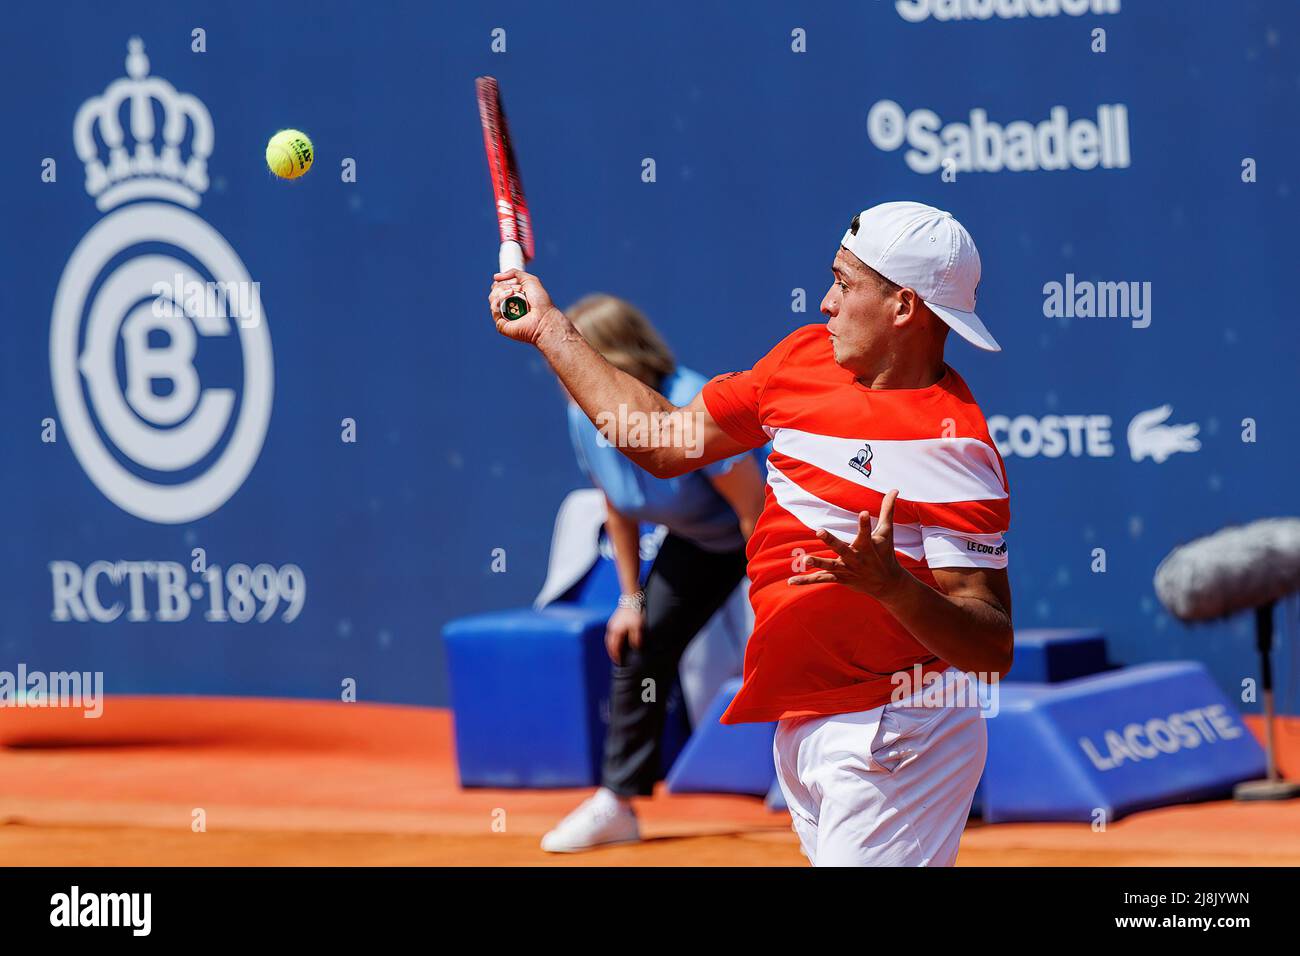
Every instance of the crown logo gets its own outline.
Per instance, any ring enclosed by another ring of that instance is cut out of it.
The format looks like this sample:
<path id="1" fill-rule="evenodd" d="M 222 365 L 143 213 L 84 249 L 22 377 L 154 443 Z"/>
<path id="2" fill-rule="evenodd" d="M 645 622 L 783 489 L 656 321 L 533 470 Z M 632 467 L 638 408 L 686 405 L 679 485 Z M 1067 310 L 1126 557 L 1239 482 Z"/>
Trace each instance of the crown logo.
<path id="1" fill-rule="evenodd" d="M 123 203 L 140 198 L 165 198 L 192 209 L 199 205 L 201 193 L 209 186 L 206 163 L 213 146 L 213 125 L 207 108 L 193 95 L 178 93 L 170 83 L 149 73 L 149 63 L 140 37 L 131 37 L 125 62 L 128 77 L 112 81 L 101 96 L 89 98 L 79 109 L 74 120 L 74 141 L 77 153 L 86 167 L 86 188 L 101 211 L 107 211 Z M 129 139 L 122 125 L 123 104 L 129 104 Z M 161 105 L 161 143 L 154 109 Z M 181 148 L 188 141 L 189 157 L 182 163 Z"/>

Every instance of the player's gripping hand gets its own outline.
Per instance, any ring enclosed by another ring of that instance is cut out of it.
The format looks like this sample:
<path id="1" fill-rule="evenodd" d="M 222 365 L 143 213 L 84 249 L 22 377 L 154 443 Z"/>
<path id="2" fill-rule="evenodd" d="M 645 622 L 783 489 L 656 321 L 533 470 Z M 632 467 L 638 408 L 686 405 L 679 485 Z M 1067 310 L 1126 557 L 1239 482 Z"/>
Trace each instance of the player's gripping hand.
<path id="1" fill-rule="evenodd" d="M 498 331 L 506 337 L 536 345 L 542 330 L 563 316 L 552 302 L 546 290 L 536 276 L 521 270 L 511 270 L 495 274 L 489 297 L 491 316 Z M 512 320 L 505 318 L 501 311 L 504 300 L 521 291 L 528 301 L 529 312 L 520 319 Z"/>
<path id="2" fill-rule="evenodd" d="M 817 531 L 817 537 L 836 554 L 835 559 L 809 555 L 804 558 L 806 568 L 815 570 L 788 578 L 788 584 L 797 586 L 824 583 L 838 583 L 865 594 L 881 597 L 895 588 L 905 573 L 896 558 L 893 539 L 893 509 L 898 493 L 896 489 L 888 492 L 881 505 L 879 518 L 873 532 L 870 512 L 861 512 L 859 516 L 859 533 L 852 544 L 846 544 L 824 529 Z"/>

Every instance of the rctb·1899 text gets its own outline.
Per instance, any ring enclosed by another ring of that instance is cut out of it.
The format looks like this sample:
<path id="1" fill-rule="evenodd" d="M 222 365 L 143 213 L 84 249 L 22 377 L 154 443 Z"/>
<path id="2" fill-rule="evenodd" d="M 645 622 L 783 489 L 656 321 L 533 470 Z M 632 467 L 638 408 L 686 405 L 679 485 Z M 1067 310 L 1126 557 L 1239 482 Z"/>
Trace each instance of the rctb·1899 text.
<path id="1" fill-rule="evenodd" d="M 172 622 L 187 620 L 195 603 L 203 603 L 205 621 L 266 622 L 285 604 L 280 619 L 287 624 L 297 618 L 305 604 L 306 582 L 302 569 L 298 565 L 233 564 L 223 572 L 217 565 L 209 566 L 192 581 L 184 564 L 168 561 L 93 561 L 83 569 L 77 562 L 58 560 L 49 562 L 53 597 L 51 620 L 107 623 L 122 618 L 131 622 L 155 621 Z"/>

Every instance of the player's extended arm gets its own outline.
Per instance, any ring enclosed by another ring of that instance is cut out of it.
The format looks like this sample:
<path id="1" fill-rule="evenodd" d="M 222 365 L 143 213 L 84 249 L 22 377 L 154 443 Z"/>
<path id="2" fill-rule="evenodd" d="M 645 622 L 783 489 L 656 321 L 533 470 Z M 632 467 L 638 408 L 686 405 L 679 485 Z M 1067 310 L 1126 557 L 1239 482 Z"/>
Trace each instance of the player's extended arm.
<path id="1" fill-rule="evenodd" d="M 719 428 L 699 396 L 681 409 L 631 375 L 614 367 L 586 342 L 562 311 L 555 307 L 541 283 L 530 273 L 514 270 L 496 274 L 488 300 L 497 330 L 507 337 L 533 344 L 544 356 L 568 392 L 586 415 L 625 456 L 658 478 L 673 477 L 747 449 Z M 530 312 L 520 320 L 505 320 L 500 311 L 501 301 L 522 289 L 530 304 Z M 633 426 L 621 430 L 620 423 Z"/>
<path id="2" fill-rule="evenodd" d="M 831 583 L 844 585 L 874 597 L 928 650 L 951 665 L 965 671 L 1004 675 L 1012 666 L 1013 634 L 1009 580 L 1005 569 L 959 568 L 937 568 L 932 571 L 940 590 L 929 587 L 899 565 L 894 551 L 892 517 L 897 491 L 890 491 L 885 497 L 873 532 L 870 513 L 861 512 L 859 533 L 853 544 L 847 544 L 822 529 L 816 536 L 839 557 L 827 558 L 809 555 L 805 559 L 809 572 L 791 577 L 787 583 L 797 586 Z"/>

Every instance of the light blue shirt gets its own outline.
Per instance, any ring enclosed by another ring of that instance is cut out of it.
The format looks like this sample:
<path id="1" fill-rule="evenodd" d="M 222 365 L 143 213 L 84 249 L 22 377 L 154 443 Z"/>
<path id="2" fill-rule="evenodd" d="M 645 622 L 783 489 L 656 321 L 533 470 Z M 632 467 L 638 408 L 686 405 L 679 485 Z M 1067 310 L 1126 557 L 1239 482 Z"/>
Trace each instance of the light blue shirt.
<path id="1" fill-rule="evenodd" d="M 711 553 L 742 549 L 745 544 L 735 512 L 713 486 L 710 478 L 727 472 L 738 461 L 752 454 L 748 452 L 709 464 L 697 470 L 670 479 L 658 479 L 633 463 L 605 439 L 576 404 L 570 403 L 568 409 L 570 434 L 579 466 L 595 486 L 603 492 L 618 511 L 642 523 L 663 524 L 672 533 Z M 694 371 L 680 367 L 664 380 L 661 392 L 675 406 L 688 406 L 708 380 Z M 627 432 L 635 438 L 632 428 L 639 423 L 625 415 Z"/>

